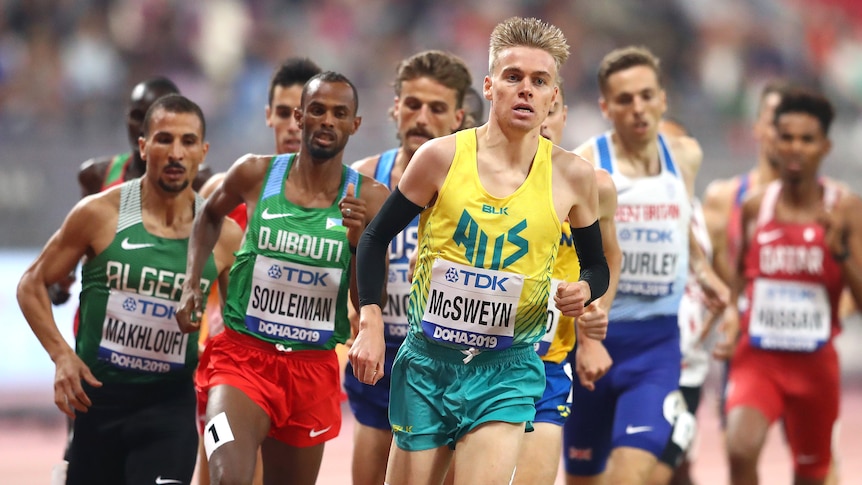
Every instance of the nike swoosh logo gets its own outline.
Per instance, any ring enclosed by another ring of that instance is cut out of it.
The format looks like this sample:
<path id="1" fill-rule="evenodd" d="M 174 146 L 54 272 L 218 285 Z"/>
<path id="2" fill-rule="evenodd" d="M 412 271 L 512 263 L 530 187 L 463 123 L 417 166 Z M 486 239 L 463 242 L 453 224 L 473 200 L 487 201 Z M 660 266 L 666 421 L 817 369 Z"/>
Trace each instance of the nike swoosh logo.
<path id="1" fill-rule="evenodd" d="M 270 213 L 267 207 L 260 216 L 265 220 L 269 220 L 288 217 L 293 215 L 290 213 Z"/>
<path id="2" fill-rule="evenodd" d="M 145 248 L 154 246 L 154 243 L 133 243 L 129 242 L 129 238 L 125 238 L 121 243 L 122 249 L 127 250 L 133 250 Z"/>
<path id="3" fill-rule="evenodd" d="M 650 431 L 654 428 L 651 426 L 636 426 L 628 425 L 626 428 L 626 434 L 635 434 Z"/>
<path id="4" fill-rule="evenodd" d="M 783 229 L 776 229 L 771 231 L 758 233 L 757 238 L 757 242 L 762 245 L 768 244 L 782 237 L 783 233 Z"/>
<path id="5" fill-rule="evenodd" d="M 155 483 L 158 485 L 173 484 L 181 484 L 183 483 L 179 480 L 173 479 L 164 479 L 160 476 L 159 476 L 155 479 Z"/>
<path id="6" fill-rule="evenodd" d="M 816 463 L 818 460 L 818 456 L 816 455 L 809 455 L 799 454 L 801 455 L 797 455 L 797 462 L 800 464 L 804 464 L 804 465 Z"/>
<path id="7" fill-rule="evenodd" d="M 321 435 L 325 433 L 331 429 L 331 426 L 330 426 L 320 430 L 311 429 L 309 432 L 309 437 L 314 438 Z"/>

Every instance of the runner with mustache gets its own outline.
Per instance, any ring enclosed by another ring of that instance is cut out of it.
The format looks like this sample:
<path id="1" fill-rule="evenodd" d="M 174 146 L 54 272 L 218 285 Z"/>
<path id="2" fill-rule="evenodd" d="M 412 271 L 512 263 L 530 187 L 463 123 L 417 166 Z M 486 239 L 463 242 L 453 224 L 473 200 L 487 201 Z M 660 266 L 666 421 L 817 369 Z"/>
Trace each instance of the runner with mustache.
<path id="1" fill-rule="evenodd" d="M 394 189 L 417 149 L 428 140 L 452 133 L 460 127 L 465 115 L 462 103 L 464 95 L 472 80 L 468 69 L 463 61 L 452 54 L 432 50 L 418 53 L 404 60 L 398 65 L 395 83 L 395 96 L 392 114 L 401 146 L 356 162 L 352 168 Z M 390 384 L 389 375 L 393 359 L 408 331 L 407 312 L 411 280 L 408 261 L 417 246 L 418 222 L 417 216 L 390 244 L 389 252 L 388 303 L 384 310 L 386 357 L 383 379 L 374 386 L 363 384 L 353 374 L 353 367 L 349 363 L 345 372 L 344 383 L 356 421 L 354 428 L 354 446 L 352 472 L 354 485 L 374 485 L 383 483 L 392 435 L 388 417 Z"/>

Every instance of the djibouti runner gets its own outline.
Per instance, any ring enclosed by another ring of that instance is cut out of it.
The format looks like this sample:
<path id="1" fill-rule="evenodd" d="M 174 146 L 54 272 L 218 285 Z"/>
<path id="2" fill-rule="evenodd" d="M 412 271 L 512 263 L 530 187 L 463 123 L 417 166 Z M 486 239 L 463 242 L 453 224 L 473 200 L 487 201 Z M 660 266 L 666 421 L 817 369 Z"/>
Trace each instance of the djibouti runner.
<path id="1" fill-rule="evenodd" d="M 374 216 L 388 193 L 387 188 L 342 164 L 344 148 L 361 123 L 355 86 L 345 76 L 328 70 L 311 78 L 303 87 L 300 109 L 293 112 L 303 134 L 299 153 L 273 156 L 246 155 L 235 162 L 196 220 L 189 249 L 188 276 L 176 318 L 185 331 L 196 329 L 202 301 L 195 281 L 227 214 L 245 202 L 249 217 L 245 240 L 232 270 L 224 316 L 225 331 L 214 337 L 202 354 L 197 383 L 207 396 L 204 442 L 212 483 L 251 483 L 260 446 L 265 483 L 281 483 L 288 476 L 293 484 L 312 485 L 317 479 L 325 442 L 337 436 L 341 427 L 340 370 L 334 348 L 351 335 L 347 315 L 348 287 L 355 283 L 352 252 L 368 221 Z"/>

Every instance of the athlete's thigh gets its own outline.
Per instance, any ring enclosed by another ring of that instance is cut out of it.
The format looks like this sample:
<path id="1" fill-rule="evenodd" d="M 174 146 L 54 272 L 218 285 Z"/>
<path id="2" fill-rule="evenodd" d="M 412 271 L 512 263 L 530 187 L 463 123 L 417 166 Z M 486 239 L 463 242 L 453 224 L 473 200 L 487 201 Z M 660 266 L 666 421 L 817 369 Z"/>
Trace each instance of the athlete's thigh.
<path id="1" fill-rule="evenodd" d="M 289 483 L 296 485 L 314 485 L 317 479 L 324 450 L 325 443 L 303 448 L 291 446 L 273 438 L 266 438 L 261 446 L 261 453 L 264 471 L 264 485 L 275 485 Z"/>
<path id="2" fill-rule="evenodd" d="M 353 485 L 360 485 L 369 484 L 378 485 L 384 481 L 387 461 L 392 439 L 392 431 L 379 429 L 354 422 L 354 428 L 352 466 Z"/>
<path id="3" fill-rule="evenodd" d="M 633 484 L 643 484 L 647 483 L 649 477 L 657 461 L 656 455 L 643 449 L 624 446 L 614 448 L 608 461 L 607 476 L 609 483 Z"/>
<path id="4" fill-rule="evenodd" d="M 453 451 L 447 446 L 417 451 L 407 451 L 398 447 L 397 443 L 393 440 L 390 450 L 385 483 L 389 485 L 438 485 L 442 483 L 452 461 Z"/>
<path id="5" fill-rule="evenodd" d="M 788 397 L 783 418 L 786 436 L 794 457 L 797 475 L 807 478 L 822 478 L 827 475 L 832 458 L 832 450 L 833 436 L 839 412 L 840 394 L 840 380 L 837 361 L 832 369 L 820 368 L 816 375 L 802 376 L 795 384 L 800 385 L 803 380 L 808 384 L 803 386 L 803 392 Z"/>
<path id="6" fill-rule="evenodd" d="M 456 443 L 456 451 L 458 458 L 455 462 L 455 485 L 477 484 L 505 485 L 510 483 L 524 435 L 524 423 L 509 423 L 496 421 L 482 424 L 472 430 Z"/>
<path id="7" fill-rule="evenodd" d="M 563 428 L 563 457 L 567 474 L 577 476 L 589 476 L 601 473 L 604 469 L 611 450 L 611 441 L 617 397 L 610 383 L 613 378 L 613 367 L 609 374 L 596 382 L 595 391 L 590 391 L 582 387 L 578 381 L 573 381 L 571 412 Z"/>
<path id="8" fill-rule="evenodd" d="M 257 456 L 257 449 L 266 437 L 270 427 L 270 419 L 266 412 L 242 391 L 230 385 L 223 384 L 210 388 L 207 409 L 207 420 L 203 437 L 212 480 L 218 483 L 217 477 L 234 476 L 251 481 Z"/>
<path id="9" fill-rule="evenodd" d="M 86 413 L 78 413 L 73 423 L 73 437 L 66 453 L 68 463 L 66 484 L 71 485 L 110 485 L 122 482 L 126 449 L 121 440 L 121 426 L 124 418 L 113 413 L 106 413 L 94 406 Z"/>
<path id="10" fill-rule="evenodd" d="M 514 484 L 533 485 L 553 485 L 556 477 L 560 462 L 562 445 L 562 427 L 556 424 L 541 422 L 533 422 L 534 431 L 524 435 L 516 466 Z"/>
<path id="11" fill-rule="evenodd" d="M 155 483 L 175 483 L 169 480 L 174 480 L 180 483 L 190 483 L 195 468 L 199 438 L 196 427 L 195 395 L 190 387 L 187 393 L 183 393 L 175 398 L 148 406 L 138 411 L 124 428 L 129 445 L 125 468 L 127 485 L 151 485 Z"/>

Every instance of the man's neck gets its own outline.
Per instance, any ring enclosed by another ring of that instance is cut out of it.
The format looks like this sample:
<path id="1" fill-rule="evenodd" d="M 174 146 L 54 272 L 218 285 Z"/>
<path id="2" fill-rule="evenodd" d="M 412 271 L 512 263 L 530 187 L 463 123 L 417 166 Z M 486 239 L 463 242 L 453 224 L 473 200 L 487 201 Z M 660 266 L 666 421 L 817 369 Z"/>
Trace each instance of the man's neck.
<path id="1" fill-rule="evenodd" d="M 616 154 L 617 160 L 628 164 L 636 175 L 648 176 L 657 174 L 660 169 L 660 162 L 658 136 L 652 137 L 645 142 L 626 140 L 615 131 L 613 137 L 616 147 Z"/>
<path id="2" fill-rule="evenodd" d="M 189 208 L 193 211 L 194 198 L 194 193 L 190 185 L 181 191 L 174 193 L 168 192 L 159 187 L 157 183 L 144 178 L 141 187 L 141 200 L 142 208 L 147 215 L 152 217 L 161 227 L 169 228 L 175 225 L 186 213 Z"/>
<path id="3" fill-rule="evenodd" d="M 310 155 L 306 155 L 301 151 L 297 154 L 289 175 L 291 180 L 295 183 L 298 182 L 301 187 L 309 192 L 329 191 L 337 191 L 341 184 L 341 179 L 343 151 L 338 153 L 335 157 L 324 160 L 313 160 Z"/>
<path id="4" fill-rule="evenodd" d="M 801 208 L 805 209 L 815 207 L 822 197 L 822 188 L 817 178 L 800 181 L 793 183 L 782 183 L 781 200 L 789 206 L 796 208 Z"/>
<path id="5" fill-rule="evenodd" d="M 477 142 L 484 149 L 494 154 L 495 159 L 500 161 L 509 166 L 523 170 L 529 170 L 538 149 L 540 134 L 540 126 L 529 131 L 515 130 L 504 130 L 497 124 L 491 118 L 490 122 L 476 129 Z"/>

